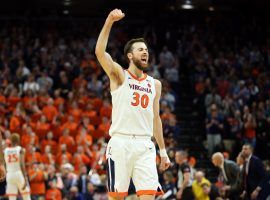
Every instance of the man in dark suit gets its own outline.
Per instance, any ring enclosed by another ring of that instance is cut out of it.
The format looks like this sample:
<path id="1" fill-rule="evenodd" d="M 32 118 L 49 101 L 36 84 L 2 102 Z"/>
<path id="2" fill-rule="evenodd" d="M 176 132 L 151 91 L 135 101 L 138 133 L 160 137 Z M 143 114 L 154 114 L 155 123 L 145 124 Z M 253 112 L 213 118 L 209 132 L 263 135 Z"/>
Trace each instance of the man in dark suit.
<path id="1" fill-rule="evenodd" d="M 219 181 L 221 181 L 223 186 L 221 186 L 220 191 L 221 195 L 230 199 L 233 200 L 239 199 L 239 197 L 240 185 L 238 181 L 240 176 L 240 170 L 236 163 L 233 161 L 224 159 L 223 153 L 217 152 L 212 155 L 212 162 L 214 166 L 218 167 L 220 172 L 219 175 Z"/>
<path id="2" fill-rule="evenodd" d="M 265 176 L 265 171 L 262 163 L 260 159 L 257 157 L 253 155 L 253 147 L 249 144 L 244 144 L 242 148 L 242 153 L 245 158 L 245 163 L 243 167 L 243 178 L 244 198 L 245 200 L 256 199 L 257 195 L 260 193 L 261 189 L 259 186 L 263 184 L 263 179 Z"/>
<path id="3" fill-rule="evenodd" d="M 86 166 L 84 164 L 83 167 L 82 165 L 80 169 L 80 173 L 77 183 L 78 189 L 81 194 L 85 195 L 87 192 L 87 187 L 89 186 L 87 186 L 90 181 L 90 179 L 87 173 L 87 169 L 88 170 Z"/>

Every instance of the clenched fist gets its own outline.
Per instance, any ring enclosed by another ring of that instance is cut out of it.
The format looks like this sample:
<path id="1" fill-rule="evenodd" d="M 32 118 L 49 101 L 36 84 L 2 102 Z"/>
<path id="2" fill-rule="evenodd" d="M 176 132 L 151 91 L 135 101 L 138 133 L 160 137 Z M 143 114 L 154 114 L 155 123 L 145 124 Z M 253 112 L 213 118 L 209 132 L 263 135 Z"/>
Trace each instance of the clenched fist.
<path id="1" fill-rule="evenodd" d="M 111 22 L 115 22 L 120 20 L 126 15 L 119 9 L 115 9 L 113 10 L 109 13 L 108 18 Z"/>

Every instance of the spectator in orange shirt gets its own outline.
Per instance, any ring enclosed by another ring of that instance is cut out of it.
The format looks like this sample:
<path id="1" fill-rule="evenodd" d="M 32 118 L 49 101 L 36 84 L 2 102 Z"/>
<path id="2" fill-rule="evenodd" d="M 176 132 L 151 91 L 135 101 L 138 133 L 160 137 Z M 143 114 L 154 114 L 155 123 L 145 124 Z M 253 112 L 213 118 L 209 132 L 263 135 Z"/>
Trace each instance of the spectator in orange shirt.
<path id="1" fill-rule="evenodd" d="M 47 178 L 47 174 L 44 170 L 44 168 L 43 164 L 33 163 L 32 167 L 30 168 L 28 173 L 29 175 L 29 180 L 31 191 L 31 198 L 33 199 L 37 199 L 37 200 L 45 197 L 45 182 Z"/>
<path id="2" fill-rule="evenodd" d="M 46 118 L 49 122 L 53 122 L 51 121 L 55 118 L 54 117 L 58 115 L 58 112 L 55 106 L 54 107 L 54 102 L 52 98 L 50 98 L 47 103 L 47 105 L 43 107 L 42 111 Z"/>
<path id="3" fill-rule="evenodd" d="M 45 115 L 42 115 L 40 119 L 36 124 L 35 129 L 37 134 L 40 139 L 44 139 L 49 131 L 50 131 L 51 125 L 48 123 L 46 118 Z"/>
<path id="4" fill-rule="evenodd" d="M 86 132 L 90 133 L 95 130 L 95 127 L 91 124 L 90 123 L 90 119 L 87 117 L 83 117 L 82 122 L 82 124 L 79 129 L 79 132 L 81 128 L 83 127 L 88 131 Z"/>
<path id="5" fill-rule="evenodd" d="M 90 158 L 85 154 L 83 146 L 79 146 L 77 147 L 77 151 L 74 155 L 72 161 L 73 159 L 74 169 L 76 173 L 79 173 L 80 168 L 84 165 L 89 166 L 90 162 Z"/>
<path id="6" fill-rule="evenodd" d="M 57 188 L 57 183 L 54 181 L 49 181 L 48 185 L 49 187 L 47 191 L 46 192 L 45 200 L 62 200 L 62 195 L 61 191 Z"/>
<path id="7" fill-rule="evenodd" d="M 51 131 L 50 130 L 47 134 L 47 135 L 46 139 L 42 140 L 41 147 L 41 152 L 44 152 L 45 148 L 45 146 L 49 145 L 50 147 L 51 145 L 51 150 L 53 154 L 56 154 L 57 150 L 57 143 L 53 138 L 53 132 Z"/>
<path id="8" fill-rule="evenodd" d="M 23 100 L 23 107 L 28 110 L 30 110 L 32 105 L 37 103 L 37 98 L 35 93 L 31 90 L 27 90 L 23 93 L 25 93 L 25 95 L 22 100 Z"/>
<path id="9" fill-rule="evenodd" d="M 60 104 L 64 104 L 65 102 L 64 98 L 63 98 L 60 96 L 61 92 L 61 91 L 62 90 L 58 89 L 54 91 L 54 105 L 57 109 L 58 108 Z"/>
<path id="10" fill-rule="evenodd" d="M 103 101 L 103 105 L 100 110 L 100 116 L 103 116 L 101 117 L 105 116 L 109 118 L 111 117 L 112 107 L 108 99 L 107 98 Z"/>
<path id="11" fill-rule="evenodd" d="M 77 145 L 79 145 L 83 146 L 86 153 L 90 156 L 91 154 L 90 149 L 91 144 L 92 146 L 92 137 L 89 133 L 88 135 L 86 128 L 85 130 L 85 127 L 82 127 L 76 137 L 76 141 Z"/>
<path id="12" fill-rule="evenodd" d="M 7 102 L 9 106 L 8 109 L 9 111 L 13 111 L 15 108 L 17 104 L 17 103 L 21 102 L 21 98 L 19 97 L 18 90 L 16 87 L 12 87 L 10 92 L 8 96 Z"/>
<path id="13" fill-rule="evenodd" d="M 22 136 L 21 143 L 21 145 L 25 148 L 30 144 L 34 146 L 38 146 L 39 144 L 39 139 L 35 133 L 32 129 L 31 126 L 29 126 L 25 124 L 25 128 L 26 134 L 25 132 Z"/>
<path id="14" fill-rule="evenodd" d="M 71 115 L 68 116 L 68 120 L 67 122 L 63 124 L 63 128 L 66 129 L 68 129 L 70 134 L 70 135 L 75 137 L 77 133 L 78 123 L 77 124 L 74 120 L 74 117 Z"/>
<path id="15" fill-rule="evenodd" d="M 71 108 L 69 108 L 69 114 L 73 116 L 75 122 L 78 123 L 81 119 L 82 114 L 82 110 L 78 107 L 78 105 L 77 101 L 74 100 L 71 105 Z"/>
<path id="16" fill-rule="evenodd" d="M 84 87 L 84 89 L 87 85 L 87 81 L 85 79 L 84 73 L 80 73 L 78 77 L 73 80 L 73 89 L 77 90 L 82 87 Z"/>
<path id="17" fill-rule="evenodd" d="M 32 146 L 34 145 L 28 144 L 26 153 L 25 157 L 26 161 L 26 166 L 31 166 L 33 162 L 34 163 L 40 163 L 42 162 L 41 155 L 36 149 L 36 147 Z"/>
<path id="18" fill-rule="evenodd" d="M 86 146 L 88 149 L 92 144 L 92 137 L 88 132 L 86 128 L 87 127 L 81 126 L 79 130 L 77 135 L 76 136 L 76 144 L 79 145 Z"/>
<path id="19" fill-rule="evenodd" d="M 59 145 L 66 144 L 67 148 L 70 152 L 74 152 L 75 142 L 73 138 L 73 137 L 70 136 L 69 133 L 70 132 L 68 128 L 66 128 L 63 130 L 63 134 L 59 139 Z"/>
<path id="20" fill-rule="evenodd" d="M 51 146 L 47 145 L 45 147 L 45 151 L 43 155 L 42 153 L 41 159 L 43 164 L 50 165 L 54 165 L 55 163 L 56 158 L 54 154 L 53 156 L 51 149 Z"/>
<path id="21" fill-rule="evenodd" d="M 98 130 L 100 130 L 104 132 L 106 134 L 108 134 L 110 128 L 111 122 L 106 116 L 103 116 L 102 119 L 102 125 L 101 123 L 98 127 Z"/>
<path id="22" fill-rule="evenodd" d="M 23 121 L 22 123 L 21 114 L 20 110 L 16 109 L 13 113 L 13 115 L 10 120 L 9 127 L 10 131 L 12 132 L 21 133 L 21 129 L 20 126 L 21 128 Z"/>
<path id="23" fill-rule="evenodd" d="M 67 151 L 67 146 L 66 144 L 62 144 L 60 147 L 59 153 L 57 154 L 56 161 L 58 166 L 62 166 L 60 165 L 71 162 L 72 158 L 72 157 L 71 153 Z"/>
<path id="24" fill-rule="evenodd" d="M 54 118 L 52 123 L 51 125 L 51 129 L 53 133 L 54 139 L 54 140 L 58 141 L 61 136 L 62 136 L 63 128 L 62 123 L 61 125 L 61 120 L 59 116 L 58 116 Z"/>
<path id="25" fill-rule="evenodd" d="M 90 102 L 88 102 L 86 106 L 86 108 L 83 112 L 83 116 L 85 116 L 89 118 L 96 116 L 97 114 L 96 110 L 94 109 L 92 103 Z"/>

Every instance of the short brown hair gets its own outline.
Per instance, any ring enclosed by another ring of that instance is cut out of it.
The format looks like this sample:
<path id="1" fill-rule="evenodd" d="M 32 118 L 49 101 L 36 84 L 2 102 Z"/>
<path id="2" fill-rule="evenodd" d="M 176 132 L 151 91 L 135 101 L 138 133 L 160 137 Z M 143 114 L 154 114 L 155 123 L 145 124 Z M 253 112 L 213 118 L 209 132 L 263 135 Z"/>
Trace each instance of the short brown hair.
<path id="1" fill-rule="evenodd" d="M 12 135 L 11 133 L 10 139 L 12 144 L 19 144 L 20 142 L 20 135 L 17 133 L 13 133 Z"/>
<path id="2" fill-rule="evenodd" d="M 132 52 L 133 49 L 132 46 L 134 43 L 141 42 L 145 43 L 147 47 L 147 44 L 145 40 L 143 39 L 145 38 L 134 38 L 136 39 L 132 39 L 127 42 L 124 48 L 124 54 L 128 60 L 127 55 L 128 53 Z"/>

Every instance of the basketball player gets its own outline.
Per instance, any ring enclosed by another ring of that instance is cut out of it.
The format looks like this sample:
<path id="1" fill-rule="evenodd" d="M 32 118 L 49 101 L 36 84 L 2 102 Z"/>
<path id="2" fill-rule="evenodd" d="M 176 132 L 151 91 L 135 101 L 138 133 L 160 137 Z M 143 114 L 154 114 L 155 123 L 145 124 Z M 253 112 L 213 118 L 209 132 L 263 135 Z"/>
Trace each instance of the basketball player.
<path id="1" fill-rule="evenodd" d="M 2 144 L 2 134 L 0 130 L 0 182 L 4 181 L 6 176 L 5 164 L 4 159 Z"/>
<path id="2" fill-rule="evenodd" d="M 13 133 L 10 138 L 11 140 L 11 147 L 7 147 L 4 151 L 4 156 L 6 165 L 7 173 L 6 178 L 7 184 L 6 193 L 9 197 L 9 200 L 15 200 L 17 199 L 18 191 L 19 191 L 23 198 L 23 200 L 30 200 L 30 190 L 27 181 L 25 166 L 25 151 L 20 145 L 19 147 L 20 142 L 20 138 L 19 134 L 15 133 Z"/>
<path id="3" fill-rule="evenodd" d="M 156 152 L 154 143 L 150 140 L 153 135 L 159 145 L 161 160 L 160 167 L 163 171 L 171 165 L 165 149 L 161 120 L 159 114 L 159 103 L 161 92 L 161 82 L 152 78 L 143 72 L 147 68 L 149 56 L 148 49 L 145 42 L 142 38 L 130 40 L 125 46 L 124 51 L 125 55 L 129 61 L 129 66 L 126 71 L 117 63 L 113 61 L 110 55 L 106 52 L 106 48 L 110 31 L 114 22 L 121 20 L 125 15 L 120 9 L 114 9 L 108 16 L 98 38 L 95 51 L 97 58 L 110 80 L 110 86 L 112 98 L 112 123 L 109 132 L 111 138 L 107 146 L 106 155 L 108 167 L 108 187 L 110 199 L 122 199 L 126 196 L 131 178 L 133 179 L 137 194 L 141 200 L 152 200 L 155 196 L 161 190 L 158 178 L 155 159 L 156 159 Z"/>

